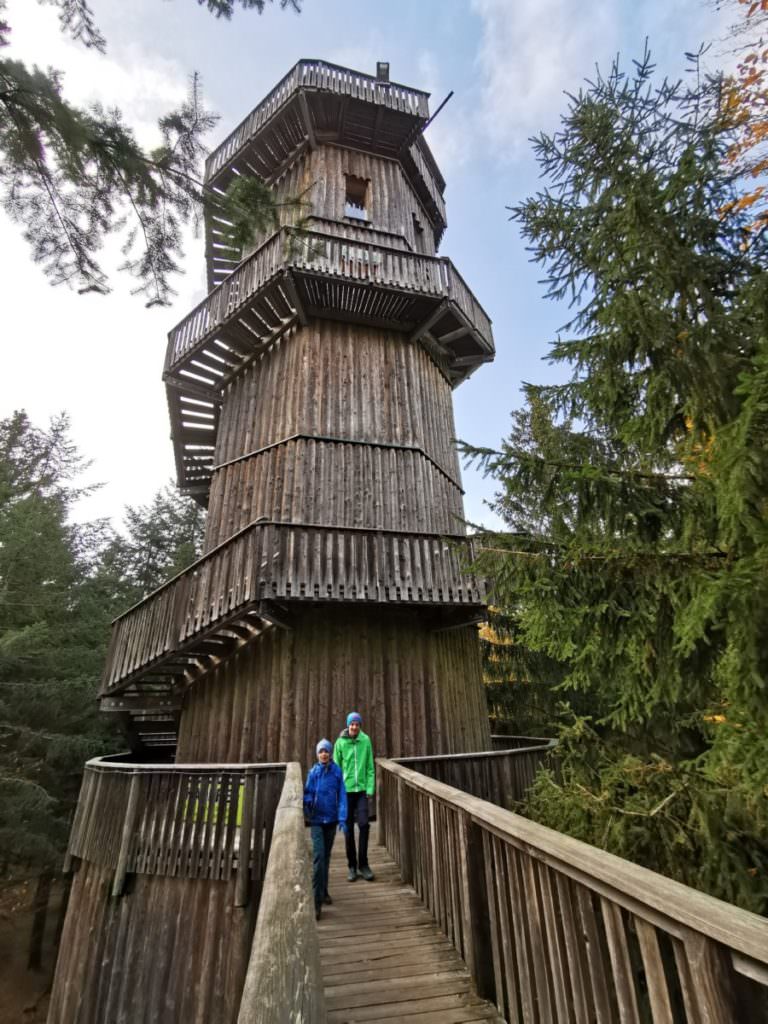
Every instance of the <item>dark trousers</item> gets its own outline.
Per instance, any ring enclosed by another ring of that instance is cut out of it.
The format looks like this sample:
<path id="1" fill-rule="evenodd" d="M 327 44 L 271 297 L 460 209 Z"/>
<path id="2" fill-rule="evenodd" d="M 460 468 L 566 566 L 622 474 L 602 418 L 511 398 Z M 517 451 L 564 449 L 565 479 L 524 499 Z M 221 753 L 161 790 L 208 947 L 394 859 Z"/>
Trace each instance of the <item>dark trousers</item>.
<path id="1" fill-rule="evenodd" d="M 331 853 L 334 841 L 337 823 L 311 826 L 311 835 L 313 855 L 313 891 L 316 910 L 322 905 L 324 899 L 328 894 L 328 878 Z"/>
<path id="2" fill-rule="evenodd" d="M 366 792 L 347 792 L 347 798 L 348 814 L 347 818 L 346 851 L 349 869 L 361 869 L 368 866 L 369 810 L 368 798 Z M 354 827 L 356 822 L 358 826 L 359 838 L 357 849 L 355 844 Z"/>

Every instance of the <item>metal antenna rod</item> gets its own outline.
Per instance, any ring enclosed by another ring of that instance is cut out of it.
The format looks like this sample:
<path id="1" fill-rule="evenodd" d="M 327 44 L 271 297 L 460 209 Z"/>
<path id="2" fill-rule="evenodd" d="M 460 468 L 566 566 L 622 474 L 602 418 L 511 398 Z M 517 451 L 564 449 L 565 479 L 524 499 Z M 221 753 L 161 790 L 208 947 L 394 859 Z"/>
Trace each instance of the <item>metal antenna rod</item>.
<path id="1" fill-rule="evenodd" d="M 423 132 L 427 129 L 455 93 L 452 89 L 430 117 L 421 130 Z"/>

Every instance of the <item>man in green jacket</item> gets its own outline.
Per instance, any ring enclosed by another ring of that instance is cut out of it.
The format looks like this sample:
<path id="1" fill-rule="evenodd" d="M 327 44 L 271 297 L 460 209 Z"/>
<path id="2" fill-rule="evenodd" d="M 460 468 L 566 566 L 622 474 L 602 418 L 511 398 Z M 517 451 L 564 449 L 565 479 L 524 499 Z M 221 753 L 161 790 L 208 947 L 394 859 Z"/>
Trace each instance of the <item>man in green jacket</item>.
<path id="1" fill-rule="evenodd" d="M 347 794 L 347 809 L 346 851 L 348 862 L 348 881 L 355 881 L 359 876 L 368 881 L 374 881 L 374 876 L 368 863 L 369 809 L 369 798 L 373 797 L 375 789 L 375 771 L 373 751 L 370 739 L 361 729 L 362 719 L 359 713 L 351 712 L 346 719 L 347 727 L 342 731 L 335 744 L 333 758 L 342 770 Z M 359 841 L 356 849 L 354 830 L 355 821 L 358 825 Z"/>

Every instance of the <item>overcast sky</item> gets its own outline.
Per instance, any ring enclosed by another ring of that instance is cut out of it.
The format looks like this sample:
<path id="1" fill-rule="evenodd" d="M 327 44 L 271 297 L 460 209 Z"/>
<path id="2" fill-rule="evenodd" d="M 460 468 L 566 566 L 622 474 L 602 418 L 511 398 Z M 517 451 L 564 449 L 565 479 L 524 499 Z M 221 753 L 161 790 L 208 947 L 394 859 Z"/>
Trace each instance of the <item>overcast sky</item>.
<path id="1" fill-rule="evenodd" d="M 723 37 L 724 20 L 706 0 L 498 0 L 304 0 L 302 16 L 273 7 L 262 15 L 238 11 L 231 22 L 217 21 L 191 0 L 89 0 L 109 46 L 106 58 L 60 36 L 55 10 L 28 0 L 8 0 L 8 19 L 13 29 L 10 56 L 65 71 L 65 93 L 71 101 L 119 105 L 144 144 L 156 141 L 155 120 L 183 98 L 191 71 L 201 72 L 207 105 L 222 116 L 209 141 L 212 147 L 247 114 L 300 57 L 321 58 L 374 74 L 376 59 L 390 61 L 392 80 L 431 91 L 433 110 L 451 89 L 455 95 L 426 133 L 447 181 L 448 229 L 440 252 L 451 257 L 493 320 L 497 357 L 455 392 L 457 434 L 471 443 L 495 446 L 508 429 L 510 411 L 520 402 L 520 381 L 552 380 L 565 372 L 542 361 L 565 313 L 543 300 L 535 269 L 504 209 L 537 189 L 538 178 L 528 139 L 535 131 L 555 129 L 569 92 L 620 52 L 626 63 L 641 54 L 646 36 L 659 66 L 675 78 L 684 72 L 684 52 Z M 131 280 L 117 275 L 110 296 L 79 296 L 63 287 L 52 288 L 32 261 L 18 227 L 0 215 L 3 244 L 0 248 L 5 324 L 0 399 L 0 417 L 23 407 L 38 424 L 64 409 L 71 415 L 75 441 L 94 463 L 89 476 L 105 486 L 80 509 L 82 515 L 119 517 L 125 503 L 145 503 L 174 473 L 161 371 L 167 332 L 205 295 L 203 241 L 192 238 L 173 307 L 148 310 L 130 292 Z M 492 522 L 483 501 L 492 495 L 492 484 L 470 470 L 464 472 L 468 518 Z"/>

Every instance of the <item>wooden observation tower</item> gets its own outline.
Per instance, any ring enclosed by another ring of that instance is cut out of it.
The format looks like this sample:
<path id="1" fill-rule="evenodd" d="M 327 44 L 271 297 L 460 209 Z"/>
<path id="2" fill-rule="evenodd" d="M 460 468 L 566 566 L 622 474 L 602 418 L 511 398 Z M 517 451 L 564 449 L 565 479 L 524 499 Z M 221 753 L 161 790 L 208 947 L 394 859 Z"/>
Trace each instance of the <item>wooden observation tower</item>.
<path id="1" fill-rule="evenodd" d="M 252 252 L 235 251 L 225 223 L 207 224 L 208 297 L 170 332 L 164 369 L 179 485 L 209 509 L 204 557 L 115 621 L 101 697 L 103 709 L 123 715 L 136 753 L 149 747 L 173 749 L 181 762 L 307 761 L 319 736 L 336 736 L 349 708 L 360 710 L 379 754 L 391 756 L 482 750 L 489 742 L 476 628 L 485 601 L 482 586 L 466 574 L 467 551 L 451 391 L 494 354 L 490 320 L 450 260 L 435 254 L 446 226 L 443 179 L 422 133 L 429 117 L 426 93 L 388 81 L 388 65 L 379 65 L 376 78 L 319 61 L 301 60 L 207 160 L 206 182 L 224 191 L 236 175 L 258 175 L 284 200 L 302 194 L 308 203 L 302 231 L 293 230 L 288 206 L 279 229 L 254 239 Z"/>
<path id="2" fill-rule="evenodd" d="M 435 255 L 445 224 L 442 178 L 422 134 L 429 118 L 426 93 L 389 82 L 385 64 L 375 78 L 319 61 L 302 59 L 207 160 L 206 182 L 223 191 L 236 175 L 257 175 L 283 200 L 303 195 L 309 204 L 299 231 L 286 204 L 282 222 L 245 252 L 234 249 L 228 224 L 210 220 L 206 228 L 209 295 L 170 332 L 164 370 L 179 485 L 209 509 L 204 554 L 197 562 L 115 620 L 100 696 L 102 708 L 123 718 L 133 748 L 129 756 L 97 758 L 87 764 L 66 858 L 74 880 L 51 999 L 50 1024 L 108 1024 L 118 1021 L 235 1023 L 288 1018 L 242 1015 L 241 1000 L 260 1006 L 246 977 L 274 977 L 261 963 L 259 950 L 281 949 L 283 921 L 292 921 L 290 964 L 316 963 L 315 921 L 306 898 L 306 843 L 300 813 L 301 773 L 321 736 L 336 737 L 350 708 L 360 710 L 378 756 L 445 754 L 490 750 L 476 623 L 483 617 L 484 589 L 469 573 L 451 390 L 494 353 L 490 321 L 449 259 Z M 314 1011 L 290 1019 L 319 1020 Z"/>

